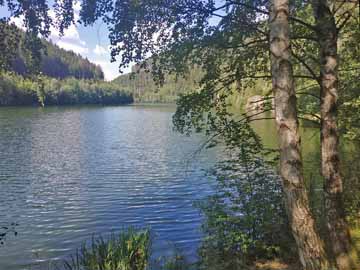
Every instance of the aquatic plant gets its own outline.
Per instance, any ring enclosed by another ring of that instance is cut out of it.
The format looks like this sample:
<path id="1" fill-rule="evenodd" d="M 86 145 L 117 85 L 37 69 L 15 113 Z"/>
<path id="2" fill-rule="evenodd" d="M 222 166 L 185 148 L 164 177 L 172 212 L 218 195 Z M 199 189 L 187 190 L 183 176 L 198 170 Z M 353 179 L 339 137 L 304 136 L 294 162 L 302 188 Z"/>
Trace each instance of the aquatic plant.
<path id="1" fill-rule="evenodd" d="M 150 247 L 151 239 L 149 230 L 138 231 L 133 228 L 129 228 L 119 233 L 118 235 L 112 234 L 109 238 L 105 239 L 103 237 L 93 238 L 90 245 L 84 244 L 69 261 L 65 261 L 64 266 L 66 270 L 143 270 L 147 269 L 148 264 L 151 252 L 150 251 Z"/>

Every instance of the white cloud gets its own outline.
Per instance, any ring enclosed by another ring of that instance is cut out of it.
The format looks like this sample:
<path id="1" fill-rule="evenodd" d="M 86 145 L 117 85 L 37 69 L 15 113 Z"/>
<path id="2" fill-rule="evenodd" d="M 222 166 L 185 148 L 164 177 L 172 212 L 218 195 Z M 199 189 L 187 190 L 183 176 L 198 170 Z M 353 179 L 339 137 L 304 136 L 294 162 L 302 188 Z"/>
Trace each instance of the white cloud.
<path id="1" fill-rule="evenodd" d="M 11 17 L 10 19 L 10 23 L 14 23 L 17 27 L 25 31 L 26 30 L 23 22 L 24 16 L 19 16 L 21 17 Z"/>
<path id="2" fill-rule="evenodd" d="M 96 45 L 91 51 L 87 46 L 86 42 L 82 40 L 80 36 L 79 31 L 76 25 L 72 25 L 64 31 L 63 37 L 56 28 L 52 27 L 50 28 L 51 33 L 49 39 L 60 47 L 66 50 L 70 50 L 82 55 L 86 54 L 90 61 L 100 66 L 104 72 L 105 80 L 112 80 L 120 75 L 119 70 L 119 63 L 111 63 L 109 58 L 111 47 L 107 45 Z M 25 30 L 23 22 L 23 17 L 14 17 L 10 19 L 20 28 Z M 75 13 L 75 21 L 77 21 L 79 17 L 80 3 L 81 2 L 77 1 L 74 7 Z M 51 9 L 48 14 L 54 19 L 55 17 L 55 12 Z M 121 70 L 125 73 L 131 72 L 131 67 Z"/>
<path id="3" fill-rule="evenodd" d="M 51 30 L 51 34 L 49 38 L 51 40 L 60 47 L 67 50 L 71 50 L 77 53 L 83 54 L 84 53 L 88 53 L 89 51 L 88 47 L 86 46 L 86 42 L 81 39 L 78 30 L 75 25 L 71 25 L 69 28 L 64 31 L 64 35 L 62 37 L 60 34 L 57 30 L 52 28 Z"/>
<path id="4" fill-rule="evenodd" d="M 77 20 L 79 17 L 79 13 L 81 9 L 81 3 L 80 1 L 76 1 L 73 6 L 73 8 L 75 12 L 75 19 Z"/>
<path id="5" fill-rule="evenodd" d="M 86 46 L 86 42 L 81 39 L 77 26 L 73 24 L 69 28 L 65 30 L 62 36 L 59 31 L 55 27 L 51 26 L 50 29 L 51 34 L 48 39 L 62 48 L 66 50 L 71 50 L 75 52 L 75 53 L 84 54 L 88 53 L 89 51 L 88 47 Z M 13 17 L 9 20 L 21 29 L 25 30 L 23 21 L 24 19 L 23 15 L 18 17 Z M 79 16 L 78 14 L 80 9 L 80 2 L 76 2 L 74 10 L 75 10 L 75 22 Z M 49 14 L 52 19 L 55 20 L 55 14 L 54 10 L 49 10 Z"/>
<path id="6" fill-rule="evenodd" d="M 93 53 L 97 55 L 107 55 L 109 54 L 109 50 L 102 46 L 98 45 L 95 45 L 97 46 L 93 49 Z"/>
<path id="7" fill-rule="evenodd" d="M 88 48 L 81 45 L 70 42 L 63 39 L 61 39 L 55 43 L 62 48 L 66 50 L 72 51 L 78 54 L 86 54 L 89 52 Z"/>
<path id="8" fill-rule="evenodd" d="M 111 63 L 110 60 L 106 61 L 107 60 L 100 60 L 98 61 L 93 61 L 93 62 L 101 67 L 104 73 L 105 79 L 105 80 L 109 81 L 114 79 L 121 74 L 119 72 L 118 69 L 118 64 L 114 63 Z"/>
<path id="9" fill-rule="evenodd" d="M 86 45 L 86 42 L 81 39 L 80 36 L 79 32 L 76 25 L 72 24 L 70 27 L 65 30 L 64 29 L 64 34 L 61 36 L 60 32 L 54 27 L 50 27 L 51 34 L 49 38 L 51 40 L 60 47 L 67 50 L 71 50 L 77 53 L 81 54 L 85 54 L 89 52 L 89 50 Z M 79 10 L 75 3 L 75 21 L 76 21 L 79 15 L 78 14 Z M 55 14 L 54 10 L 50 10 L 49 13 L 52 19 L 55 19 Z"/>

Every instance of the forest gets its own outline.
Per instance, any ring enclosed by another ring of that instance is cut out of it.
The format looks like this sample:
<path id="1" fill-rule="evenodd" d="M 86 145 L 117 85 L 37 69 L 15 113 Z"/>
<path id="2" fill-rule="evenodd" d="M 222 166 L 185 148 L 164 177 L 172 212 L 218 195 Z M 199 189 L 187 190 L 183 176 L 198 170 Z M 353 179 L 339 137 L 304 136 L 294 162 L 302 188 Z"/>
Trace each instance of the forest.
<path id="1" fill-rule="evenodd" d="M 133 100 L 131 92 L 123 90 L 120 85 L 104 81 L 104 76 L 100 66 L 95 65 L 88 60 L 77 54 L 71 51 L 67 51 L 44 39 L 38 39 L 39 53 L 38 60 L 26 42 L 31 42 L 26 38 L 26 33 L 19 29 L 14 25 L 1 20 L 0 25 L 0 47 L 2 51 L 0 55 L 0 106 L 25 105 L 39 105 L 43 106 L 48 105 L 70 105 L 93 104 L 112 105 L 131 104 Z"/>
<path id="2" fill-rule="evenodd" d="M 0 106 L 9 106 L 20 105 L 35 106 L 39 105 L 43 106 L 52 105 L 90 105 L 94 104 L 105 105 L 116 105 L 129 104 L 133 103 L 133 98 L 131 92 L 123 90 L 121 87 L 114 83 L 96 80 L 77 79 L 73 77 L 66 78 L 62 80 L 44 76 L 33 78 L 27 78 L 17 74 L 11 73 L 0 73 Z"/>
<path id="3" fill-rule="evenodd" d="M 85 79 L 102 80 L 104 77 L 101 67 L 92 63 L 87 59 L 71 51 L 67 51 L 59 47 L 50 40 L 41 39 L 38 44 L 40 51 L 40 56 L 39 71 L 45 76 L 59 79 L 63 79 L 69 77 L 73 77 L 77 79 Z M 32 52 L 27 44 L 28 40 L 26 36 L 26 33 L 13 24 L 10 24 L 3 20 L 4 21 L 0 21 L 0 33 L 1 39 L 0 44 L 1 48 L 6 48 L 11 57 L 7 59 L 4 58 L 6 51 L 3 52 L 1 57 L 0 64 L 2 68 L 20 75 L 25 76 L 30 75 L 33 67 L 32 56 Z"/>
<path id="4" fill-rule="evenodd" d="M 24 5 L 23 0 L 0 1 L 15 16 L 23 15 L 28 27 L 24 43 L 30 53 L 25 62 L 32 69 L 27 78 L 17 77 L 20 82 L 16 87 L 11 84 L 14 74 L 5 73 L 2 80 L 5 104 L 18 101 L 18 92 L 29 91 L 22 98 L 40 104 L 74 104 L 88 100 L 109 101 L 115 96 L 130 101 L 176 103 L 176 111 L 172 115 L 172 128 L 178 133 L 189 136 L 195 134 L 205 137 L 195 154 L 211 149 L 221 152 L 221 160 L 208 170 L 208 177 L 214 181 L 215 192 L 194 203 L 203 215 L 202 228 L 203 235 L 195 263 L 187 265 L 182 256 L 176 255 L 164 264 L 164 269 L 182 270 L 187 269 L 221 270 L 260 269 L 261 262 L 284 263 L 283 269 L 326 270 L 358 270 L 360 261 L 359 232 L 360 208 L 360 187 L 358 159 L 360 136 L 360 48 L 359 1 L 314 0 L 310 1 L 266 0 L 201 0 L 81 1 L 80 22 L 85 26 L 91 26 L 100 21 L 108 27 L 112 61 L 118 60 L 120 69 L 135 65 L 131 74 L 122 75 L 109 84 L 84 80 L 69 69 L 74 78 L 50 79 L 41 74 L 43 44 L 38 35 L 49 36 L 49 25 L 55 24 L 61 32 L 74 23 L 74 0 L 57 1 L 54 7 L 58 15 L 55 22 L 47 15 L 48 3 Z M 151 241 L 148 230 L 135 231 L 128 229 L 106 240 L 93 238 L 91 246 L 84 245 L 65 266 L 71 270 L 134 270 L 151 269 Z M 8 53 L 0 61 L 2 69 L 11 68 L 17 56 L 17 34 L 10 29 L 4 40 Z M 304 150 L 309 142 L 304 140 L 308 125 L 316 138 L 314 158 L 310 162 Z M 142 158 L 133 173 L 154 165 L 156 150 L 147 157 L 147 144 L 140 154 Z M 145 122 L 143 111 L 135 116 L 142 120 L 127 129 L 137 132 L 131 139 L 142 133 L 147 122 L 159 130 L 152 120 Z M 271 135 L 269 122 L 274 125 L 276 145 L 266 145 L 265 140 Z M 118 149 L 120 138 L 107 151 L 118 154 L 129 147 Z M 156 180 L 145 188 L 136 186 L 136 191 L 162 187 Z M 262 105 L 246 108 L 249 98 L 259 96 L 253 103 Z M 166 171 L 170 167 L 167 159 L 156 169 Z M 265 131 L 262 135 L 255 129 L 258 122 Z M 155 135 L 161 146 L 168 141 Z M 128 170 L 126 156 L 120 163 Z M 167 144 L 162 156 L 166 156 L 170 148 Z M 113 121 L 111 128 L 119 122 Z"/>
<path id="5" fill-rule="evenodd" d="M 175 74 L 169 75 L 171 74 L 165 75 L 164 82 L 161 86 L 155 82 L 151 72 L 144 69 L 137 65 L 132 68 L 132 72 L 128 74 L 124 74 L 120 75 L 112 81 L 128 91 L 132 92 L 136 102 L 143 103 L 170 103 L 175 104 L 179 96 L 180 95 L 192 92 L 199 87 L 200 81 L 203 73 L 200 68 L 194 68 L 184 77 Z M 146 62 L 150 62 L 152 60 L 147 58 Z"/>

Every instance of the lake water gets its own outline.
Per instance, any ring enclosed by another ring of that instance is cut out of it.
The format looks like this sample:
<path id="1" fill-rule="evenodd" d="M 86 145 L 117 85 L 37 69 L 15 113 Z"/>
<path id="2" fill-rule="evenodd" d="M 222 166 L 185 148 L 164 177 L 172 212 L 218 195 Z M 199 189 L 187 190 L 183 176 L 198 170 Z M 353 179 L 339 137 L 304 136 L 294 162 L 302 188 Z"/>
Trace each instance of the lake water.
<path id="1" fill-rule="evenodd" d="M 128 106 L 122 107 L 0 108 L 0 226 L 6 226 L 12 222 L 18 222 L 18 236 L 9 235 L 0 249 L 0 270 L 13 270 L 34 269 L 70 255 L 95 233 L 105 235 L 131 225 L 151 228 L 154 236 L 153 246 L 154 256 L 168 254 L 177 248 L 194 261 L 202 234 L 200 229 L 202 218 L 198 210 L 193 205 L 194 201 L 203 198 L 212 192 L 212 183 L 203 171 L 212 166 L 221 155 L 220 151 L 213 150 L 194 156 L 196 150 L 204 139 L 199 136 L 185 137 L 172 131 L 171 118 L 175 107 L 157 106 Z M 319 146 L 318 133 L 309 127 L 303 131 L 303 148 L 307 178 L 314 179 L 319 172 Z M 344 158 L 344 168 L 349 196 L 360 197 L 359 186 L 360 159 L 354 154 L 346 154 Z M 272 122 L 258 122 L 255 128 L 262 135 L 267 146 L 276 147 L 275 130 Z M 314 181 L 317 190 L 321 190 L 321 181 Z M 357 153 L 349 146 L 347 152 Z"/>
<path id="2" fill-rule="evenodd" d="M 4 226 L 11 222 L 19 222 L 17 237 L 9 235 L 0 250 L 0 270 L 9 270 L 32 269 L 36 269 L 35 263 L 58 259 L 70 254 L 86 240 L 90 240 L 93 234 L 106 234 L 130 225 L 151 228 L 154 236 L 154 254 L 167 254 L 171 250 L 178 249 L 190 256 L 194 256 L 201 234 L 200 230 L 201 218 L 199 212 L 193 205 L 194 200 L 202 198 L 211 192 L 211 185 L 203 170 L 207 169 L 215 160 L 215 153 L 197 156 L 193 155 L 203 139 L 199 137 L 184 137 L 172 131 L 171 118 L 174 107 L 129 106 L 124 107 L 4 108 L 0 108 L 0 225 Z"/>

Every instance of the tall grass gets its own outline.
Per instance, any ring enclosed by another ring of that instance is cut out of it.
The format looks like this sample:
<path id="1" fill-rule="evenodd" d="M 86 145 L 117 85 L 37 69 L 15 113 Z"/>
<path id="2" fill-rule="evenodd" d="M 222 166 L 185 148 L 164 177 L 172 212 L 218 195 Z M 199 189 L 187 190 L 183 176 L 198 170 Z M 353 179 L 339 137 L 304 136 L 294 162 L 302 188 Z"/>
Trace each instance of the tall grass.
<path id="1" fill-rule="evenodd" d="M 150 248 L 151 244 L 150 233 L 148 230 L 142 231 L 137 231 L 132 228 L 128 228 L 117 235 L 112 234 L 109 238 L 105 239 L 101 237 L 93 238 L 90 245 L 86 245 L 86 243 L 72 256 L 70 260 L 64 262 L 64 266 L 66 270 L 143 270 L 147 269 L 150 257 Z"/>

